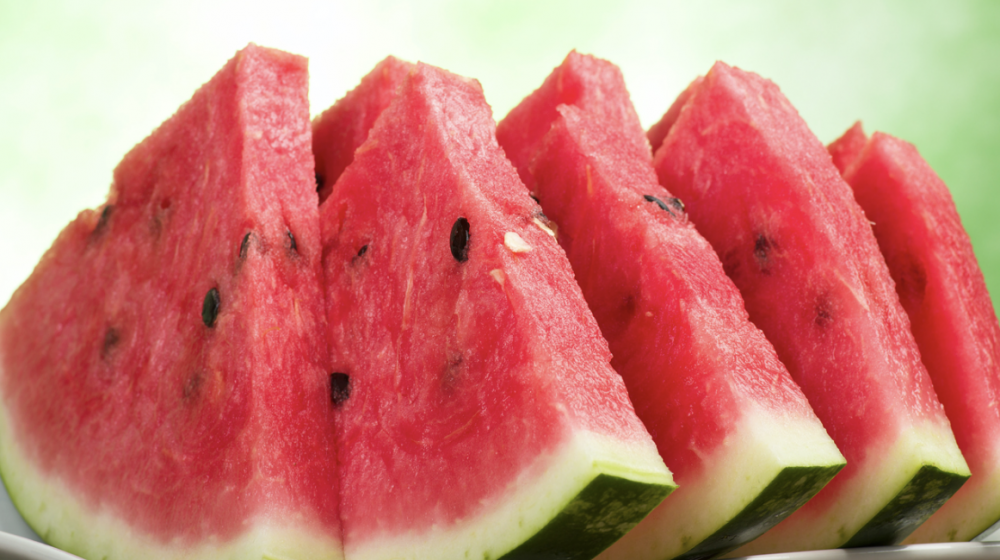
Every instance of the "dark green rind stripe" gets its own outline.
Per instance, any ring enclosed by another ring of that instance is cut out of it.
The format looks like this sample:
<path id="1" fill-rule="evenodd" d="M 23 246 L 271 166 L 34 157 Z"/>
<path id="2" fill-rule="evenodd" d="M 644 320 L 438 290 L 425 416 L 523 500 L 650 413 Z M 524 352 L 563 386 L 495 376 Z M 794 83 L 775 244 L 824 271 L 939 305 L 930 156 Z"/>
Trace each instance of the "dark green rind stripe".
<path id="1" fill-rule="evenodd" d="M 674 490 L 677 486 L 643 483 L 608 475 L 602 474 L 591 481 L 562 511 L 537 533 L 515 549 L 502 556 L 501 560 L 584 560 L 593 558 L 612 544 L 635 526 L 667 496 Z M 487 556 L 482 560 L 494 560 Z"/>
<path id="2" fill-rule="evenodd" d="M 898 494 L 857 533 L 844 544 L 843 548 L 893 545 L 899 543 L 919 526 L 959 489 L 968 477 L 945 471 L 933 466 L 924 465 Z"/>
<path id="3" fill-rule="evenodd" d="M 824 487 L 846 464 L 841 463 L 832 466 L 790 467 L 784 468 L 751 503 L 716 532 L 685 553 L 677 557 L 677 560 L 700 560 L 709 558 L 731 551 L 761 535 L 803 505 Z"/>

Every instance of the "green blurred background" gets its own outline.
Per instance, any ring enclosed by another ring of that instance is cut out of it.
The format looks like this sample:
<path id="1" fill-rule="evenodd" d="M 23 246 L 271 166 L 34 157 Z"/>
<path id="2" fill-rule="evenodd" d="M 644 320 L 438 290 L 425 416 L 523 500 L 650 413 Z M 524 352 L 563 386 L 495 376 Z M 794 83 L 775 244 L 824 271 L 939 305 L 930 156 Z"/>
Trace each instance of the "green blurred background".
<path id="1" fill-rule="evenodd" d="M 859 1 L 639 2 L 436 0 L 424 2 L 239 2 L 178 0 L 173 2 L 30 2 L 0 0 L 0 305 L 7 301 L 64 225 L 81 209 L 102 203 L 115 165 L 124 153 L 170 115 L 238 49 L 251 41 L 310 56 L 312 108 L 317 114 L 349 90 L 379 60 L 389 54 L 432 63 L 480 80 L 498 118 L 534 88 L 571 48 L 595 54 L 621 65 L 643 124 L 654 123 L 682 88 L 719 58 L 775 80 L 824 143 L 833 139 L 858 118 L 869 130 L 883 130 L 913 142 L 950 186 L 995 299 L 1000 295 L 1000 220 L 992 214 L 999 205 L 1000 156 L 1000 2 Z"/>

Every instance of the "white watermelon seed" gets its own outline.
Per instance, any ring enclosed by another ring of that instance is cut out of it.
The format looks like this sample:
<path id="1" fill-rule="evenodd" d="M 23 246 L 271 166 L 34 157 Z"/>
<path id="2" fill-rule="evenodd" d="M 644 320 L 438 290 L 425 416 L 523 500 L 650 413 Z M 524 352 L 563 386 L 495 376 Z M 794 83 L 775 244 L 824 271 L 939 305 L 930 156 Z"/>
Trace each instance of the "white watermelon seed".
<path id="1" fill-rule="evenodd" d="M 504 244 L 511 252 L 518 254 L 530 252 L 533 248 L 528 244 L 515 232 L 506 232 L 504 236 Z"/>

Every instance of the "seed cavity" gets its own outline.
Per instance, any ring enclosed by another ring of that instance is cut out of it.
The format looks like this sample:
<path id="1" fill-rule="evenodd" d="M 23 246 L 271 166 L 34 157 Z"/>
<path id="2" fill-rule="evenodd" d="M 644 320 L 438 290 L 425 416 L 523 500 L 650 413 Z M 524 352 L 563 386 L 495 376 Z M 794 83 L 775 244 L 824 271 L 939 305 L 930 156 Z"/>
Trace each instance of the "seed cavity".
<path id="1" fill-rule="evenodd" d="M 673 217 L 677 217 L 675 213 L 671 210 L 671 206 L 666 203 L 660 199 L 652 195 L 643 195 L 643 197 L 646 201 L 655 203 L 659 208 L 667 212 Z"/>
<path id="2" fill-rule="evenodd" d="M 102 359 L 107 359 L 111 351 L 116 347 L 120 340 L 120 335 L 117 329 L 110 327 L 106 330 L 102 345 L 101 354 Z"/>
<path id="3" fill-rule="evenodd" d="M 221 302 L 219 293 L 217 288 L 213 287 L 207 293 L 203 301 L 202 314 L 203 323 L 209 328 L 213 328 L 218 314 Z"/>
<path id="4" fill-rule="evenodd" d="M 191 375 L 185 382 L 182 388 L 182 394 L 183 400 L 188 401 L 197 396 L 203 383 L 204 375 L 199 371 Z"/>
<path id="5" fill-rule="evenodd" d="M 516 254 L 523 254 L 531 251 L 532 247 L 526 242 L 515 232 L 506 232 L 504 236 L 504 245 L 512 252 Z"/>
<path id="6" fill-rule="evenodd" d="M 441 381 L 442 389 L 448 393 L 454 393 L 462 377 L 462 369 L 463 357 L 461 353 L 452 353 L 447 359 L 446 365 L 442 373 Z"/>
<path id="7" fill-rule="evenodd" d="M 815 317 L 814 322 L 819 327 L 825 327 L 833 322 L 833 316 L 832 303 L 828 295 L 823 294 L 818 296 L 814 307 Z"/>
<path id="8" fill-rule="evenodd" d="M 769 275 L 770 273 L 771 256 L 777 245 L 774 241 L 763 234 L 759 234 L 755 239 L 753 253 L 762 274 Z"/>
<path id="9" fill-rule="evenodd" d="M 323 188 L 324 184 L 324 179 L 323 175 L 322 175 L 317 172 L 315 175 L 316 189 L 318 193 Z"/>
<path id="10" fill-rule="evenodd" d="M 464 262 L 468 260 L 468 248 L 471 236 L 470 231 L 470 225 L 467 219 L 463 217 L 459 217 L 454 223 L 450 235 L 450 247 L 453 257 L 459 262 Z"/>
<path id="11" fill-rule="evenodd" d="M 350 378 L 348 374 L 340 372 L 335 372 L 330 374 L 330 380 L 331 400 L 334 406 L 339 406 L 349 398 L 351 393 Z"/>

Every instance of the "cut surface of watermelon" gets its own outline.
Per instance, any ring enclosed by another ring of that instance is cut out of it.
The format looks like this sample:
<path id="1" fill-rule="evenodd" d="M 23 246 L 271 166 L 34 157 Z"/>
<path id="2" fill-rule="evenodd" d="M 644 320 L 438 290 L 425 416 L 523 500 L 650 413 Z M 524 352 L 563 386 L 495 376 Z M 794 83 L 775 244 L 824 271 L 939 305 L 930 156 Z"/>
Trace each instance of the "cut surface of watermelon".
<path id="1" fill-rule="evenodd" d="M 315 152 L 317 190 L 321 202 L 327 198 L 340 175 L 353 159 L 355 150 L 364 142 L 376 119 L 394 98 L 399 86 L 414 67 L 411 63 L 389 56 L 378 64 L 372 71 L 363 78 L 360 84 L 313 121 L 313 150 L 323 150 Z"/>
<path id="2" fill-rule="evenodd" d="M 829 148 L 835 154 L 838 148 L 852 143 L 853 158 L 844 158 L 845 177 L 872 226 L 895 283 L 897 293 L 908 315 L 919 350 L 973 476 L 954 496 L 911 535 L 907 542 L 968 541 L 986 530 L 1000 518 L 1000 330 L 998 322 L 969 238 L 962 225 L 949 190 L 913 145 L 878 131 L 867 140 L 859 122 Z"/>
<path id="3" fill-rule="evenodd" d="M 830 144 L 827 148 L 836 167 L 843 175 L 849 166 L 858 159 L 868 140 L 860 121 L 853 124 L 842 136 Z"/>
<path id="4" fill-rule="evenodd" d="M 50 543 L 88 558 L 341 558 L 337 488 L 320 262 L 321 254 L 311 152 L 306 61 L 300 57 L 251 45 L 242 51 L 155 132 L 129 152 L 116 170 L 106 206 L 97 211 L 84 211 L 62 233 L 0 315 L 0 466 L 9 494 L 33 529 Z"/>
<path id="5" fill-rule="evenodd" d="M 520 154 L 513 164 L 531 174 L 535 193 L 548 217 L 554 220 L 577 279 L 614 356 L 612 366 L 622 375 L 631 399 L 680 487 L 647 518 L 603 554 L 602 558 L 646 559 L 705 558 L 733 549 L 765 531 L 810 498 L 844 466 L 844 460 L 762 333 L 748 321 L 738 290 L 725 275 L 718 257 L 688 221 L 682 204 L 657 184 L 648 147 L 619 70 L 609 62 L 572 52 L 535 93 L 524 99 L 498 126 L 498 139 L 508 154 Z M 568 100 L 561 88 L 569 81 L 579 93 Z M 521 148 L 518 141 L 538 146 L 534 153 Z M 536 130 L 540 138 L 524 134 L 524 130 Z"/>
<path id="6" fill-rule="evenodd" d="M 969 473 L 917 351 L 907 320 L 866 219 L 824 149 L 776 86 L 756 75 L 717 63 L 694 91 L 653 158 L 660 183 L 685 201 L 690 217 L 720 257 L 727 273 L 741 289 L 751 320 L 767 335 L 847 461 L 845 469 L 810 502 L 758 539 L 735 552 L 745 554 L 832 547 L 895 544 L 911 532 L 960 487 Z"/>
<path id="7" fill-rule="evenodd" d="M 343 388 L 337 424 L 345 553 L 348 558 L 589 558 L 603 550 L 654 508 L 675 485 L 628 400 L 624 385 L 608 364 L 610 356 L 559 246 L 537 222 L 539 211 L 495 141 L 493 120 L 478 83 L 423 64 L 409 74 L 395 100 L 385 110 L 320 209 L 332 361 Z"/>

